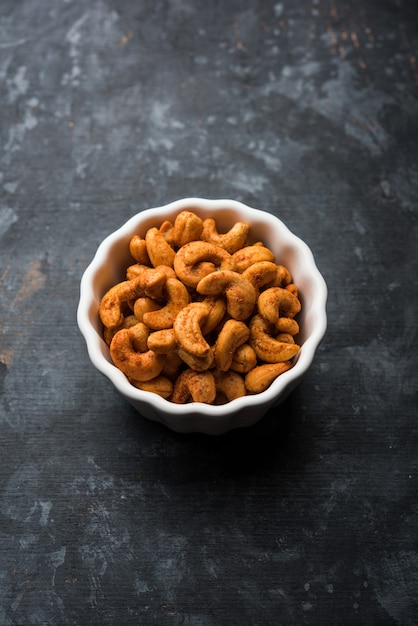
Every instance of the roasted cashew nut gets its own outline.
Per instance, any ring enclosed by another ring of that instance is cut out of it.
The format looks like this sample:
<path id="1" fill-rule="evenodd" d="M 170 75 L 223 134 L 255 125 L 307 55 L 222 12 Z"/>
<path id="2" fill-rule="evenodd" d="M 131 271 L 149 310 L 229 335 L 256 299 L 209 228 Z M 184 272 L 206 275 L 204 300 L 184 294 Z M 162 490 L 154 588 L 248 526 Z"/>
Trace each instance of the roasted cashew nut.
<path id="1" fill-rule="evenodd" d="M 175 382 L 173 392 L 171 397 L 171 401 L 178 404 L 183 404 L 191 400 L 195 402 L 211 403 L 215 400 L 216 394 L 216 388 L 214 376 L 210 371 L 198 372 L 188 369 L 181 373 Z"/>
<path id="2" fill-rule="evenodd" d="M 164 294 L 167 281 L 170 279 L 175 279 L 175 272 L 169 265 L 161 265 L 155 268 L 149 268 L 144 272 L 143 280 L 144 294 L 154 299 L 164 298 Z"/>
<path id="3" fill-rule="evenodd" d="M 156 394 L 166 399 L 167 399 L 171 396 L 173 389 L 173 384 L 169 378 L 163 375 L 159 375 L 149 381 L 138 381 L 131 379 L 130 382 L 136 387 L 144 391 L 148 391 Z"/>
<path id="4" fill-rule="evenodd" d="M 233 358 L 231 365 L 231 370 L 235 371 L 239 373 L 247 373 L 257 365 L 257 356 L 254 350 L 248 343 L 244 343 L 236 349 L 234 353 Z"/>
<path id="5" fill-rule="evenodd" d="M 281 333 L 288 334 L 294 336 L 299 333 L 299 325 L 295 319 L 288 317 L 279 317 L 279 318 L 275 325 L 277 330 Z"/>
<path id="6" fill-rule="evenodd" d="M 284 266 L 279 264 L 275 264 L 276 269 L 276 273 L 271 282 L 264 285 L 268 288 L 273 287 L 281 287 L 286 288 L 292 281 L 292 277 L 288 269 Z"/>
<path id="7" fill-rule="evenodd" d="M 173 233 L 173 240 L 176 247 L 179 248 L 192 241 L 200 240 L 203 228 L 203 222 L 201 218 L 191 211 L 184 210 L 177 215 L 174 222 Z"/>
<path id="8" fill-rule="evenodd" d="M 269 286 L 274 287 L 285 287 L 291 283 L 292 277 L 289 270 L 285 266 L 277 264 L 277 273 L 274 282 Z"/>
<path id="9" fill-rule="evenodd" d="M 168 220 L 165 220 L 158 229 L 160 234 L 162 234 L 167 242 L 172 248 L 175 244 L 174 245 L 173 233 L 174 227 L 172 223 Z"/>
<path id="10" fill-rule="evenodd" d="M 154 378 L 160 374 L 164 365 L 165 360 L 165 356 L 156 353 L 147 349 L 148 328 L 143 324 L 139 323 L 128 329 L 119 330 L 114 336 L 110 345 L 110 354 L 115 366 L 119 368 L 128 378 L 138 381 L 148 381 Z"/>
<path id="11" fill-rule="evenodd" d="M 127 267 L 126 274 L 126 279 L 128 280 L 132 280 L 139 277 L 144 275 L 145 271 L 151 267 L 140 263 L 136 263 Z"/>
<path id="12" fill-rule="evenodd" d="M 249 393 L 260 393 L 266 390 L 275 379 L 283 373 L 291 368 L 293 364 L 288 361 L 277 363 L 260 365 L 254 368 L 246 374 L 245 381 L 245 386 Z"/>
<path id="13" fill-rule="evenodd" d="M 289 291 L 297 298 L 299 297 L 299 290 L 296 284 L 289 282 L 285 287 L 285 289 Z"/>
<path id="14" fill-rule="evenodd" d="M 276 325 L 280 317 L 294 318 L 301 309 L 301 305 L 299 299 L 289 290 L 278 287 L 272 287 L 261 293 L 258 299 L 258 309 L 263 318 L 275 325 Z"/>
<path id="15" fill-rule="evenodd" d="M 245 246 L 250 228 L 248 224 L 241 222 L 236 222 L 232 228 L 226 233 L 222 234 L 218 233 L 215 220 L 212 218 L 203 219 L 203 230 L 201 234 L 201 239 L 205 241 L 219 245 L 231 254 Z"/>
<path id="16" fill-rule="evenodd" d="M 226 269 L 232 269 L 236 266 L 232 257 L 228 252 L 218 245 L 202 241 L 192 241 L 182 246 L 177 252 L 174 259 L 174 269 L 178 277 L 182 282 L 190 287 L 195 288 L 200 280 L 207 275 L 214 272 L 217 268 Z"/>
<path id="17" fill-rule="evenodd" d="M 166 356 L 166 360 L 163 369 L 161 373 L 168 378 L 173 381 L 178 377 L 182 368 L 184 363 L 180 357 L 176 352 L 169 352 Z"/>
<path id="18" fill-rule="evenodd" d="M 233 257 L 236 264 L 236 271 L 241 273 L 251 265 L 258 262 L 265 261 L 275 262 L 275 255 L 270 249 L 264 246 L 260 241 L 256 243 L 242 248 L 234 253 Z"/>
<path id="19" fill-rule="evenodd" d="M 198 357 L 202 357 L 207 356 L 211 349 L 203 335 L 201 328 L 208 315 L 208 308 L 204 303 L 192 302 L 182 309 L 175 318 L 173 326 L 179 346 L 188 353 Z"/>
<path id="20" fill-rule="evenodd" d="M 240 274 L 230 270 L 220 270 L 208 275 L 199 282 L 196 288 L 197 292 L 206 295 L 217 295 L 224 294 L 227 300 L 227 310 L 230 316 L 236 320 L 243 321 L 247 319 L 253 311 L 257 296 L 257 292 L 253 285 Z"/>
<path id="21" fill-rule="evenodd" d="M 164 330 L 157 330 L 148 337 L 148 348 L 159 354 L 165 354 L 168 356 L 175 354 L 178 358 L 177 365 L 179 366 L 185 363 L 188 367 L 196 372 L 203 372 L 211 367 L 215 361 L 214 351 L 210 350 L 205 356 L 196 356 L 179 347 L 176 335 L 174 328 L 168 328 Z M 176 372 L 178 368 L 176 365 Z"/>
<path id="22" fill-rule="evenodd" d="M 209 369 L 213 366 L 214 362 L 214 351 L 211 349 L 207 355 L 203 356 L 196 356 L 188 352 L 181 348 L 177 348 L 177 353 L 183 362 L 191 369 L 195 371 L 205 371 Z"/>
<path id="23" fill-rule="evenodd" d="M 157 310 L 144 313 L 143 318 L 144 323 L 150 328 L 154 330 L 158 330 L 171 328 L 178 313 L 186 306 L 190 303 L 190 297 L 186 287 L 182 282 L 175 278 L 168 278 L 165 284 L 165 292 L 167 300 L 167 304 Z"/>
<path id="24" fill-rule="evenodd" d="M 138 321 L 143 322 L 143 315 L 149 312 L 159 310 L 162 306 L 157 302 L 148 296 L 144 296 L 136 299 L 134 303 L 134 314 Z"/>
<path id="25" fill-rule="evenodd" d="M 141 278 L 141 286 L 145 295 L 154 299 L 162 297 L 165 284 L 168 278 L 175 278 L 176 276 L 174 271 L 171 267 L 164 265 L 155 268 L 142 265 L 138 263 L 130 266 L 127 269 L 126 275 L 128 280 L 132 280 L 135 278 Z"/>
<path id="26" fill-rule="evenodd" d="M 203 304 L 207 307 L 208 313 L 207 317 L 202 326 L 202 334 L 205 335 L 209 333 L 215 329 L 225 316 L 226 310 L 226 306 L 225 299 L 221 296 L 208 296 L 202 300 L 202 304 Z"/>
<path id="27" fill-rule="evenodd" d="M 169 365 L 171 365 L 170 374 L 173 375 L 173 367 L 176 375 L 181 365 L 185 363 L 188 367 L 196 372 L 203 372 L 211 367 L 215 359 L 214 351 L 210 350 L 205 356 L 196 356 L 179 347 L 176 335 L 174 328 L 168 328 L 164 330 L 157 330 L 148 337 L 148 348 L 159 354 L 165 354 L 170 360 L 170 364 L 166 363 L 163 369 L 168 371 Z M 174 364 L 171 358 L 174 354 L 176 358 Z"/>
<path id="28" fill-rule="evenodd" d="M 178 344 L 176 337 L 175 332 L 173 328 L 158 330 L 149 334 L 147 341 L 147 345 L 149 349 L 159 354 L 164 354 L 166 355 L 176 350 L 177 350 Z"/>
<path id="29" fill-rule="evenodd" d="M 244 322 L 231 319 L 225 322 L 219 334 L 215 344 L 215 363 L 218 370 L 224 372 L 230 369 L 236 349 L 241 345 L 247 341 L 250 335 L 250 331 L 248 327 Z"/>
<path id="30" fill-rule="evenodd" d="M 264 286 L 275 280 L 277 276 L 277 265 L 270 261 L 258 261 L 249 266 L 247 269 L 242 272 L 242 276 L 251 282 L 256 289 L 259 290 Z"/>
<path id="31" fill-rule="evenodd" d="M 217 370 L 213 370 L 213 375 L 215 380 L 216 390 L 222 394 L 229 402 L 235 399 L 246 395 L 246 389 L 244 380 L 238 373 L 231 370 L 226 372 Z"/>
<path id="32" fill-rule="evenodd" d="M 124 317 L 122 309 L 122 304 L 134 300 L 143 294 L 142 275 L 130 280 L 121 282 L 110 288 L 105 294 L 101 300 L 99 307 L 99 315 L 103 325 L 107 328 L 114 328 L 122 324 Z"/>
<path id="33" fill-rule="evenodd" d="M 138 235 L 134 235 L 131 239 L 129 244 L 129 248 L 130 252 L 133 257 L 139 264 L 148 266 L 152 265 L 147 251 L 147 247 L 146 240 Z"/>
<path id="34" fill-rule="evenodd" d="M 276 336 L 276 340 L 287 343 L 295 343 L 295 341 L 293 335 L 289 333 L 283 332 Z"/>
<path id="35" fill-rule="evenodd" d="M 250 338 L 249 342 L 255 351 L 258 358 L 267 363 L 274 363 L 286 361 L 291 359 L 299 352 L 300 348 L 298 344 L 280 341 L 271 334 L 274 325 L 270 323 L 260 315 L 256 314 L 251 320 L 249 324 L 250 330 Z"/>
<path id="36" fill-rule="evenodd" d="M 166 265 L 172 267 L 176 253 L 167 240 L 163 233 L 162 233 L 156 228 L 151 228 L 147 230 L 145 238 L 147 246 L 147 252 L 153 266 L 156 267 L 160 265 Z"/>
<path id="37" fill-rule="evenodd" d="M 123 320 L 123 322 L 118 327 L 114 328 L 108 328 L 104 327 L 103 336 L 107 345 L 110 346 L 111 341 L 116 332 L 124 328 L 130 328 L 135 325 L 140 321 L 135 315 L 127 315 Z"/>
<path id="38" fill-rule="evenodd" d="M 183 348 L 179 347 L 175 332 L 173 328 L 169 329 L 159 330 L 150 334 L 148 338 L 148 348 L 159 354 L 164 354 L 168 356 L 174 354 L 178 356 L 181 364 L 185 364 L 191 369 L 195 371 L 204 371 L 212 367 L 214 360 L 214 351 L 210 350 L 206 356 L 196 356 L 185 351 Z"/>

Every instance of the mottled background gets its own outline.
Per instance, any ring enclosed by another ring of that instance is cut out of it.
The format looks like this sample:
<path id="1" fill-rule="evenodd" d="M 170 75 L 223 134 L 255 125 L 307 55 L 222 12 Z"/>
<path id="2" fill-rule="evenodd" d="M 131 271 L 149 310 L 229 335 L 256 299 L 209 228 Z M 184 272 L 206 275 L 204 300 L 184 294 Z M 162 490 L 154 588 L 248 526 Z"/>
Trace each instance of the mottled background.
<path id="1" fill-rule="evenodd" d="M 0 443 L 0 625 L 191 625 L 324 625 L 411 626 L 418 623 L 417 245 L 418 183 L 418 10 L 413 0 L 246 0 L 90 0 L 2 0 L 0 7 Z M 329 287 L 329 330 L 308 375 L 284 404 L 255 427 L 221 436 L 179 435 L 139 417 L 92 366 L 76 324 L 79 279 L 101 240 L 137 211 L 187 196 L 229 197 L 276 214 L 312 248 Z"/>

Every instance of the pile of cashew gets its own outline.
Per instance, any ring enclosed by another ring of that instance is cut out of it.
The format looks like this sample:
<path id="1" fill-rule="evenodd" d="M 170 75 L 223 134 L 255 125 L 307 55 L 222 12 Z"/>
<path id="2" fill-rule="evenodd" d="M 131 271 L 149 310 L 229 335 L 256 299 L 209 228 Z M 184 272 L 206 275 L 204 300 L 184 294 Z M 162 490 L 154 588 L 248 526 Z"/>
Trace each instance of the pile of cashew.
<path id="1" fill-rule="evenodd" d="M 262 392 L 281 374 L 292 367 L 292 360 L 301 348 L 294 340 L 300 329 L 295 318 L 301 309 L 298 291 L 287 268 L 277 263 L 273 252 L 261 242 L 250 243 L 250 227 L 239 221 L 226 233 L 219 233 L 214 218 L 202 219 L 192 211 L 179 212 L 173 222 L 165 221 L 158 227 L 149 228 L 143 237 L 135 234 L 128 245 L 134 262 L 126 269 L 126 279 L 110 288 L 101 300 L 99 313 L 112 360 L 135 387 L 155 393 L 175 403 L 198 402 L 221 404 L 242 396 Z"/>

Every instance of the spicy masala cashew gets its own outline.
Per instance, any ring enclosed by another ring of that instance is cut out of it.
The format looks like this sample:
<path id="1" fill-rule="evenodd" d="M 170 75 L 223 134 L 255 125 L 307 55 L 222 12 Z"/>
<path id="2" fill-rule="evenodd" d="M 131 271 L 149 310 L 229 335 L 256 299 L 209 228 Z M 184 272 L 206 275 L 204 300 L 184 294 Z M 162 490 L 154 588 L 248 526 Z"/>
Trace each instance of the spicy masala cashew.
<path id="1" fill-rule="evenodd" d="M 232 318 L 242 321 L 247 319 L 251 314 L 255 305 L 257 294 L 255 287 L 239 273 L 229 270 L 220 270 L 208 275 L 199 281 L 196 288 L 197 292 L 206 295 L 216 295 L 225 294 L 227 302 L 227 311 Z"/>
<path id="2" fill-rule="evenodd" d="M 215 400 L 216 394 L 216 386 L 213 374 L 209 371 L 197 372 L 187 368 L 176 380 L 171 398 L 171 402 L 183 404 L 187 402 L 190 398 L 195 402 L 211 403 Z"/>
<path id="3" fill-rule="evenodd" d="M 199 240 L 201 237 L 203 229 L 203 220 L 191 211 L 185 210 L 179 213 L 175 219 L 172 233 L 175 246 L 179 248 L 188 243 L 194 241 Z"/>
<path id="4" fill-rule="evenodd" d="M 143 322 L 151 329 L 159 330 L 172 327 L 177 315 L 190 301 L 189 293 L 183 283 L 175 278 L 168 278 L 165 284 L 165 295 L 167 299 L 167 304 L 161 308 L 151 311 L 143 313 Z"/>
<path id="5" fill-rule="evenodd" d="M 205 356 L 209 353 L 211 348 L 202 333 L 202 323 L 206 320 L 208 313 L 208 308 L 204 303 L 198 302 L 192 302 L 182 309 L 178 314 L 174 322 L 173 326 L 178 344 L 182 348 L 187 352 L 195 356 L 200 357 Z"/>
<path id="6" fill-rule="evenodd" d="M 137 278 L 119 283 L 109 289 L 105 294 L 101 300 L 99 308 L 99 315 L 103 325 L 107 328 L 114 328 L 122 324 L 124 317 L 122 309 L 122 304 L 135 299 L 143 294 L 143 287 L 142 276 L 138 276 Z"/>
<path id="7" fill-rule="evenodd" d="M 212 243 L 200 241 L 192 241 L 182 246 L 177 252 L 174 259 L 174 269 L 179 279 L 185 284 L 190 287 L 195 288 L 200 280 L 207 275 L 214 272 L 218 269 L 233 269 L 235 266 L 234 260 L 230 254 L 220 246 Z"/>
<path id="8" fill-rule="evenodd" d="M 266 390 L 275 379 L 284 372 L 289 370 L 292 366 L 291 361 L 286 361 L 282 362 L 269 364 L 264 364 L 256 367 L 246 374 L 245 381 L 245 386 L 248 392 L 253 393 L 259 393 Z"/>
<path id="9" fill-rule="evenodd" d="M 132 327 L 119 330 L 114 336 L 110 345 L 110 352 L 112 359 L 115 364 L 128 378 L 140 381 L 148 381 L 154 378 L 160 374 L 163 368 L 165 359 L 164 355 L 158 354 L 148 349 L 146 343 L 149 331 L 143 323 L 139 323 Z"/>
<path id="10" fill-rule="evenodd" d="M 274 363 L 286 361 L 291 359 L 299 352 L 300 348 L 296 343 L 290 343 L 278 340 L 272 333 L 274 326 L 262 317 L 261 315 L 257 314 L 251 320 L 249 324 L 250 330 L 250 336 L 249 343 L 253 348 L 258 358 L 267 363 Z"/>
<path id="11" fill-rule="evenodd" d="M 238 222 L 226 233 L 222 234 L 218 233 L 215 220 L 212 218 L 203 219 L 203 230 L 201 234 L 201 239 L 219 245 L 231 254 L 236 252 L 245 245 L 249 231 L 249 225 L 242 222 Z"/>
<path id="12" fill-rule="evenodd" d="M 230 370 L 225 372 L 214 369 L 213 372 L 217 392 L 222 394 L 226 397 L 227 401 L 231 401 L 235 399 L 246 395 L 246 389 L 244 380 L 239 373 Z"/>
<path id="13" fill-rule="evenodd" d="M 231 319 L 225 322 L 217 338 L 215 345 L 215 362 L 218 369 L 224 372 L 228 371 L 231 367 L 236 349 L 247 341 L 250 335 L 250 331 L 248 327 L 244 322 Z"/>
<path id="14" fill-rule="evenodd" d="M 152 392 L 166 399 L 167 399 L 171 396 L 173 389 L 173 383 L 167 376 L 159 375 L 154 378 L 148 381 L 143 381 L 131 380 L 130 382 L 136 387 L 144 391 Z"/>

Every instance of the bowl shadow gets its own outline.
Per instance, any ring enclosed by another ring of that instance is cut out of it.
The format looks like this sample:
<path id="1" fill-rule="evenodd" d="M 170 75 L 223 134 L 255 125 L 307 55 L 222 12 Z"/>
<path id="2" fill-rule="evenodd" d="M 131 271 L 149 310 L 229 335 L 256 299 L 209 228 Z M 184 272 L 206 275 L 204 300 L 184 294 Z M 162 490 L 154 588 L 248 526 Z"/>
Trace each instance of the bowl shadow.
<path id="1" fill-rule="evenodd" d="M 143 450 L 138 452 L 147 466 L 147 472 L 153 475 L 154 479 L 172 487 L 193 484 L 221 483 L 226 480 L 243 481 L 268 474 L 280 475 L 287 472 L 290 465 L 299 464 L 304 465 L 307 459 L 305 437 L 299 437 L 302 426 L 296 392 L 293 392 L 282 404 L 271 410 L 257 423 L 251 426 L 232 430 L 224 434 L 215 436 L 198 433 L 181 434 L 171 431 L 161 424 L 144 419 L 133 411 L 125 421 L 125 436 L 130 438 Z"/>

